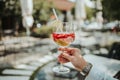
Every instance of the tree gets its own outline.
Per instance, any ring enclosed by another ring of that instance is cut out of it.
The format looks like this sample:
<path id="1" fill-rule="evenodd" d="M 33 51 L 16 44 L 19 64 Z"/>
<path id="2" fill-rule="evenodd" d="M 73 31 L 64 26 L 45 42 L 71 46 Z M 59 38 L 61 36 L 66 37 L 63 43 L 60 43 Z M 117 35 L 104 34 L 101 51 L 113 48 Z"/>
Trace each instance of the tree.
<path id="1" fill-rule="evenodd" d="M 111 20 L 120 20 L 120 0 L 102 0 L 103 8 L 103 13 L 105 14 L 103 14 L 106 19 Z"/>
<path id="2" fill-rule="evenodd" d="M 43 23 L 47 21 L 48 21 L 48 20 L 50 17 L 52 11 L 51 10 L 52 6 L 51 3 L 48 2 L 48 0 L 34 0 L 34 10 L 33 15 L 36 23 L 40 23 L 39 22 Z"/>
<path id="3" fill-rule="evenodd" d="M 48 20 L 49 21 L 51 15 L 53 15 L 52 8 L 54 8 L 54 3 L 53 5 L 52 1 L 46 0 L 34 0 L 33 3 L 34 3 L 34 7 L 33 16 L 35 20 L 35 23 L 39 23 L 40 22 L 41 24 L 45 24 Z M 60 14 L 60 11 L 56 10 L 58 14 L 59 12 Z"/>
<path id="4" fill-rule="evenodd" d="M 13 29 L 15 26 L 19 18 L 20 19 L 20 16 L 21 16 L 20 4 L 19 4 L 19 0 L 0 0 L 0 5 L 1 7 L 0 7 L 0 38 L 2 36 L 2 28 L 5 28 L 10 26 L 12 26 Z M 4 27 L 3 25 L 4 23 L 6 24 L 5 22 L 7 21 L 7 19 L 5 19 L 6 21 L 3 21 L 3 18 L 7 17 L 7 18 L 10 17 L 11 24 L 10 25 L 8 24 L 9 26 L 6 26 Z M 4 23 L 3 23 L 4 22 Z"/>
<path id="5" fill-rule="evenodd" d="M 95 10 L 97 9 L 90 8 L 86 6 L 85 9 L 86 9 L 87 17 L 88 21 L 89 20 L 94 16 L 95 16 L 97 11 Z"/>

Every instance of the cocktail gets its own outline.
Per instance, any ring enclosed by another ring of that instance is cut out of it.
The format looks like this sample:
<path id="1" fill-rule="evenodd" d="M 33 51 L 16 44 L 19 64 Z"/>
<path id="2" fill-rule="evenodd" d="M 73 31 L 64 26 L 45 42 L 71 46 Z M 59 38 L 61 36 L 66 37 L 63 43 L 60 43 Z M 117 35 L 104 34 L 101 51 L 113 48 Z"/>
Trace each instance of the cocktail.
<path id="1" fill-rule="evenodd" d="M 63 22 L 57 21 L 56 23 L 58 24 L 54 27 L 53 31 L 54 30 L 52 34 L 53 40 L 55 43 L 61 47 L 68 47 L 75 39 L 74 27 L 75 25 L 71 22 Z M 64 64 L 60 63 L 60 65 L 53 68 L 53 71 L 57 73 L 64 74 L 65 73 L 69 73 L 70 71 L 70 69 L 62 65 Z"/>

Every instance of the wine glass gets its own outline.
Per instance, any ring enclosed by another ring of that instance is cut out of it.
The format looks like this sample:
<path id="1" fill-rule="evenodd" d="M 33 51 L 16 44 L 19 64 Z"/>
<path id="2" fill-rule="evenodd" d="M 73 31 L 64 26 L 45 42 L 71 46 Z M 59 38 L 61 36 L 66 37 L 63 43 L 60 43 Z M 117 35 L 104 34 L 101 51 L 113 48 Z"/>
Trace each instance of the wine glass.
<path id="1" fill-rule="evenodd" d="M 54 28 L 54 30 L 52 34 L 53 39 L 55 43 L 61 47 L 67 47 L 74 41 L 75 37 L 74 28 L 74 24 L 71 22 L 59 22 L 61 21 L 57 22 L 57 24 Z M 70 71 L 70 69 L 64 66 L 63 65 L 61 62 L 59 66 L 55 66 L 53 69 L 53 73 L 54 72 L 61 74 L 69 73 Z"/>

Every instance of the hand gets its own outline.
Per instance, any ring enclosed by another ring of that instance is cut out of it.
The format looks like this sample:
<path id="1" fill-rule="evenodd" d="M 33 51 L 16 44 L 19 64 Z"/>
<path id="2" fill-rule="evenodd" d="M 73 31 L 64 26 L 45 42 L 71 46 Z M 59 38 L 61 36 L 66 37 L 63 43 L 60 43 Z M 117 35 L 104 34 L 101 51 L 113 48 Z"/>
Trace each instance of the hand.
<path id="1" fill-rule="evenodd" d="M 82 71 L 82 70 L 87 64 L 87 63 L 81 55 L 80 52 L 80 50 L 76 48 L 59 48 L 59 51 L 63 52 L 58 56 L 58 61 L 61 63 L 71 62 L 75 67 L 77 70 Z"/>

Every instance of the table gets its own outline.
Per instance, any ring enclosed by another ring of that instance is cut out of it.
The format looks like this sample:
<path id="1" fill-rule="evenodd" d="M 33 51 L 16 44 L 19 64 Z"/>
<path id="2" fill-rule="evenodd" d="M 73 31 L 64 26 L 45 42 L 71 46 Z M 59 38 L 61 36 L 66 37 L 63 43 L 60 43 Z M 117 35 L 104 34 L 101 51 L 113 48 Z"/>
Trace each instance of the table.
<path id="1" fill-rule="evenodd" d="M 58 65 L 56 61 L 52 61 L 54 62 L 51 62 L 43 67 L 38 71 L 34 77 L 34 80 L 79 80 L 83 80 L 83 78 L 79 73 L 79 72 L 74 69 L 69 68 L 72 70 L 71 71 L 69 74 L 62 74 L 64 75 L 57 74 L 52 71 L 52 68 L 57 65 Z M 81 76 L 81 79 L 80 78 Z"/>

